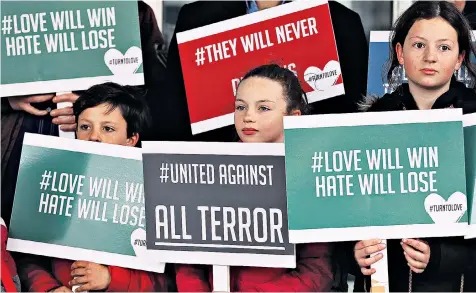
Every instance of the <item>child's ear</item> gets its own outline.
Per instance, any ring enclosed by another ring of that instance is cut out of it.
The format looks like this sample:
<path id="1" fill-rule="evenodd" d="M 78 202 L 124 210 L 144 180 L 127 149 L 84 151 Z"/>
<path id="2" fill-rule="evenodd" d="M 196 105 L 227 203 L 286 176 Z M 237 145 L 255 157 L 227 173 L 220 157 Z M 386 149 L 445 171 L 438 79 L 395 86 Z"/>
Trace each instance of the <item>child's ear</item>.
<path id="1" fill-rule="evenodd" d="M 301 110 L 297 109 L 294 110 L 293 109 L 289 115 L 290 116 L 301 116 L 302 114 Z"/>
<path id="2" fill-rule="evenodd" d="M 127 146 L 130 146 L 135 147 L 139 139 L 139 135 L 138 133 L 134 133 L 130 138 L 127 138 L 126 143 Z"/>
<path id="3" fill-rule="evenodd" d="M 458 55 L 458 59 L 456 64 L 455 67 L 455 71 L 459 70 L 462 65 L 462 64 L 464 60 L 465 54 L 467 52 L 463 51 L 462 52 L 462 53 Z"/>
<path id="4" fill-rule="evenodd" d="M 403 47 L 400 43 L 399 43 L 397 43 L 395 49 L 397 58 L 400 65 L 404 65 Z"/>

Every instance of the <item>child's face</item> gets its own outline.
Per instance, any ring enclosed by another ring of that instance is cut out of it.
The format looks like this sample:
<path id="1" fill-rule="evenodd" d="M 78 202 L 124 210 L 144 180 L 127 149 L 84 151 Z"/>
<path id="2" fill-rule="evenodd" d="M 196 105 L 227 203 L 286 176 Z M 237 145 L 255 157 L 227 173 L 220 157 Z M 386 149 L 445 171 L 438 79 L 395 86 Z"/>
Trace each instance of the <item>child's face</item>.
<path id="1" fill-rule="evenodd" d="M 119 107 L 116 108 L 108 113 L 110 105 L 105 103 L 85 110 L 78 116 L 77 137 L 78 139 L 83 140 L 93 141 L 126 146 L 135 146 L 138 140 L 138 135 L 136 134 L 129 138 L 127 136 L 127 123 L 123 117 Z"/>
<path id="2" fill-rule="evenodd" d="M 236 131 L 243 142 L 284 142 L 283 118 L 286 114 L 286 102 L 283 93 L 283 89 L 280 83 L 266 78 L 256 77 L 252 77 L 243 81 L 238 88 L 235 104 L 235 110 L 234 119 Z"/>
<path id="3" fill-rule="evenodd" d="M 440 17 L 427 20 L 423 19 L 415 22 L 409 31 L 405 39 L 403 47 L 397 43 L 396 50 L 398 59 L 401 65 L 403 65 L 408 76 L 408 81 L 410 86 L 416 86 L 425 89 L 430 89 L 435 90 L 449 85 L 453 73 L 460 68 L 464 57 L 464 53 L 459 54 L 459 48 L 457 32 L 451 25 L 442 18 Z"/>

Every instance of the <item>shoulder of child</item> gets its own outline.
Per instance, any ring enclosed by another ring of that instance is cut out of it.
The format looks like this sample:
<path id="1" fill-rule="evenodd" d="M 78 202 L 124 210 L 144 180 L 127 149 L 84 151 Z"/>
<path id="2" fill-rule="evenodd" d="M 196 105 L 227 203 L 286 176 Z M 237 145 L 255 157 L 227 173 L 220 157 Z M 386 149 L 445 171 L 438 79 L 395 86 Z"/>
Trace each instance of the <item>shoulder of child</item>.
<path id="1" fill-rule="evenodd" d="M 465 114 L 476 113 L 476 90 L 473 88 L 467 88 L 463 83 L 459 82 L 453 84 L 453 88 L 457 88 L 458 102 L 459 105 L 455 105 L 455 107 L 459 107 L 463 108 L 464 115 Z"/>
<path id="2" fill-rule="evenodd" d="M 370 112 L 387 111 L 398 110 L 399 100 L 394 94 L 385 94 L 384 96 L 380 97 L 376 95 L 368 94 L 359 104 L 359 110 L 363 112 Z"/>

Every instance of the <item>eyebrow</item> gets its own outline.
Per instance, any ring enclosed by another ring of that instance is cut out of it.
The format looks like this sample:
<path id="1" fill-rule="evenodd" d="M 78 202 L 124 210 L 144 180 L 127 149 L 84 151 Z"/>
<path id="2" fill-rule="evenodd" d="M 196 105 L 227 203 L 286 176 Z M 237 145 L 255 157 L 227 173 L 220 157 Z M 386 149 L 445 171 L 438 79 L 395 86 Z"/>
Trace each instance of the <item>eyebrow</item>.
<path id="1" fill-rule="evenodd" d="M 92 122 L 88 119 L 84 118 L 79 118 L 78 121 L 91 123 Z"/>
<path id="2" fill-rule="evenodd" d="M 263 99 L 264 100 L 260 100 L 256 101 L 259 103 L 262 102 L 266 102 L 277 103 L 274 101 Z M 239 101 L 245 103 L 247 103 L 243 100 L 241 99 L 237 99 L 234 101 Z"/>
<path id="3" fill-rule="evenodd" d="M 113 125 L 117 124 L 117 122 L 111 121 L 102 121 L 101 124 L 115 124 Z M 79 121 L 83 122 L 92 123 L 92 121 L 89 121 L 91 120 L 84 118 L 82 118 L 78 120 L 79 123 Z"/>
<path id="4" fill-rule="evenodd" d="M 446 41 L 453 42 L 452 40 L 448 39 L 440 39 L 436 41 L 439 42 Z M 418 38 L 426 41 L 428 40 L 424 38 L 419 36 L 413 36 L 415 37 L 410 37 L 410 39 L 414 38 Z"/>
<path id="5" fill-rule="evenodd" d="M 267 100 L 263 99 L 265 100 L 260 100 L 257 102 L 268 102 L 275 103 L 275 101 Z"/>

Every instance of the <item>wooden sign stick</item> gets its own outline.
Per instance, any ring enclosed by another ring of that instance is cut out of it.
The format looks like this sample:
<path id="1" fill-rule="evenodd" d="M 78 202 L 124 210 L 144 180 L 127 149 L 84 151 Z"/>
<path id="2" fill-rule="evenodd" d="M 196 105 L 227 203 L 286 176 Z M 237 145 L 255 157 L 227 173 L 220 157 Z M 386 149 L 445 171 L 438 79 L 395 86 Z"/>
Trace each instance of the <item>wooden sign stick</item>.
<path id="1" fill-rule="evenodd" d="M 371 255 L 373 256 L 378 253 L 382 253 L 384 257 L 370 267 L 375 268 L 376 272 L 371 275 L 371 292 L 386 293 L 390 292 L 389 291 L 388 268 L 387 248 L 376 253 Z M 387 240 L 382 240 L 383 244 L 387 245 Z"/>
<path id="2" fill-rule="evenodd" d="M 215 292 L 231 292 L 230 289 L 230 267 L 228 266 L 217 265 L 213 265 L 213 287 L 212 291 Z"/>

